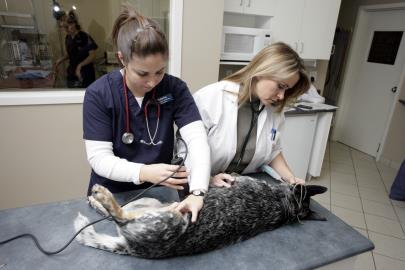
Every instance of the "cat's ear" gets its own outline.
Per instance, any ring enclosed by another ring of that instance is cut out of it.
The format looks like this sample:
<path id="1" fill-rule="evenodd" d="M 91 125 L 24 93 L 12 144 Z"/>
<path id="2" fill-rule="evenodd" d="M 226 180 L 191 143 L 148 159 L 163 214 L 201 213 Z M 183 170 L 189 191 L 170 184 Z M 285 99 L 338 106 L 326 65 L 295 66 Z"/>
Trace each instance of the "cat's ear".
<path id="1" fill-rule="evenodd" d="M 327 221 L 326 217 L 325 217 L 318 213 L 311 210 L 308 210 L 311 212 L 303 219 L 306 220 L 310 220 L 323 221 Z"/>
<path id="2" fill-rule="evenodd" d="M 311 197 L 318 194 L 321 194 L 327 191 L 327 188 L 323 186 L 315 185 L 307 185 L 306 188 L 307 196 Z"/>

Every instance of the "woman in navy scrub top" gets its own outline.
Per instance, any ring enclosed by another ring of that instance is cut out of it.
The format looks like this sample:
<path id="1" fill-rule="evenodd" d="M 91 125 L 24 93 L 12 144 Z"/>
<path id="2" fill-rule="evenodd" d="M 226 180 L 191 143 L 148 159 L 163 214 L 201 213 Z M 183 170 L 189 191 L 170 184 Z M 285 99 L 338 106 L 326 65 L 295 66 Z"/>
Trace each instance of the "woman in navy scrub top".
<path id="1" fill-rule="evenodd" d="M 112 35 L 123 69 L 112 72 L 101 77 L 86 89 L 83 107 L 83 120 L 84 136 L 88 160 L 92 168 L 88 191 L 89 195 L 92 187 L 96 183 L 104 186 L 114 193 L 145 188 L 164 179 L 173 173 L 179 166 L 170 164 L 173 155 L 174 141 L 174 131 L 173 124 L 176 124 L 182 137 L 188 145 L 189 153 L 186 162 L 187 168 L 183 167 L 171 178 L 160 184 L 179 190 L 183 189 L 182 184 L 189 182 L 191 194 L 179 204 L 178 210 L 192 213 L 192 221 L 196 220 L 199 211 L 203 204 L 203 194 L 207 191 L 210 177 L 210 156 L 206 133 L 197 108 L 186 84 L 180 79 L 165 73 L 168 59 L 168 45 L 164 34 L 155 22 L 141 15 L 127 5 L 114 23 Z M 129 144 L 124 143 L 123 133 L 133 134 L 133 142 Z"/>

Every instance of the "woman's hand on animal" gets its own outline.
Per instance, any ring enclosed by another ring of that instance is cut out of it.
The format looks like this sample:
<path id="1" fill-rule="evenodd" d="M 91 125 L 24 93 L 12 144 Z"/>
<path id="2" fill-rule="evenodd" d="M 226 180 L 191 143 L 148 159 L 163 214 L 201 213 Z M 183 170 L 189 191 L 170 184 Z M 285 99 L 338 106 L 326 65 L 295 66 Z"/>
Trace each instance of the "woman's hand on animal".
<path id="1" fill-rule="evenodd" d="M 183 213 L 190 212 L 191 212 L 192 215 L 191 220 L 192 223 L 195 223 L 197 219 L 199 211 L 200 211 L 203 205 L 203 196 L 196 196 L 191 194 L 181 202 L 180 203 L 175 209 Z"/>
<path id="2" fill-rule="evenodd" d="M 290 184 L 299 184 L 303 185 L 305 184 L 305 180 L 302 179 L 294 176 L 292 176 L 284 179 Z"/>
<path id="3" fill-rule="evenodd" d="M 234 183 L 235 179 L 234 177 L 229 174 L 223 173 L 221 173 L 211 177 L 210 182 L 210 186 L 213 187 L 223 187 L 230 188 L 233 183 Z"/>
<path id="4" fill-rule="evenodd" d="M 140 174 L 139 177 L 140 181 L 145 182 L 149 182 L 154 184 L 160 182 L 174 173 L 179 167 L 178 165 L 173 165 L 160 163 L 160 164 L 143 165 L 140 170 Z M 187 178 L 189 174 L 184 166 L 182 166 L 177 173 L 176 173 L 170 178 L 159 184 L 161 185 L 180 190 L 184 189 L 182 185 L 188 182 Z"/>

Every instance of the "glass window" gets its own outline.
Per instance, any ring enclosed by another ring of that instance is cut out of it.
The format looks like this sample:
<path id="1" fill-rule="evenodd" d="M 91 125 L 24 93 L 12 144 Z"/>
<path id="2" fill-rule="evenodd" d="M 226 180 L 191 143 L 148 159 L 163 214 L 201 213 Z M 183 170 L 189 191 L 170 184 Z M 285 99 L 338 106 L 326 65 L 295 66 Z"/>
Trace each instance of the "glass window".
<path id="1" fill-rule="evenodd" d="M 42 89 L 58 88 L 62 89 L 71 88 L 82 88 L 104 74 L 120 67 L 115 55 L 112 44 L 111 33 L 113 22 L 120 12 L 122 3 L 130 3 L 142 14 L 155 20 L 159 23 L 169 39 L 169 14 L 170 0 L 84 0 L 80 1 L 68 0 L 0 0 L 0 91 L 33 88 Z M 92 54 L 90 63 L 80 68 L 81 80 L 77 76 L 77 65 L 86 59 Z M 76 21 L 67 15 L 70 10 L 74 10 Z M 76 31 L 80 28 L 80 32 Z"/>

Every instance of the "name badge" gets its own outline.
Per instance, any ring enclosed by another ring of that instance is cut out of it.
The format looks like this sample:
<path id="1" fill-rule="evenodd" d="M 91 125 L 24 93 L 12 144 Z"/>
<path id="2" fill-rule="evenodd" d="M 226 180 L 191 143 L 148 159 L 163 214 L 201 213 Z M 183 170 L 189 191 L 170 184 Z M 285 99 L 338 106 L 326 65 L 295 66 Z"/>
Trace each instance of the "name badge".
<path id="1" fill-rule="evenodd" d="M 171 95 L 173 94 L 168 94 L 163 96 L 162 96 L 158 98 L 157 99 L 158 103 L 161 104 L 161 105 L 174 100 L 173 96 Z"/>

